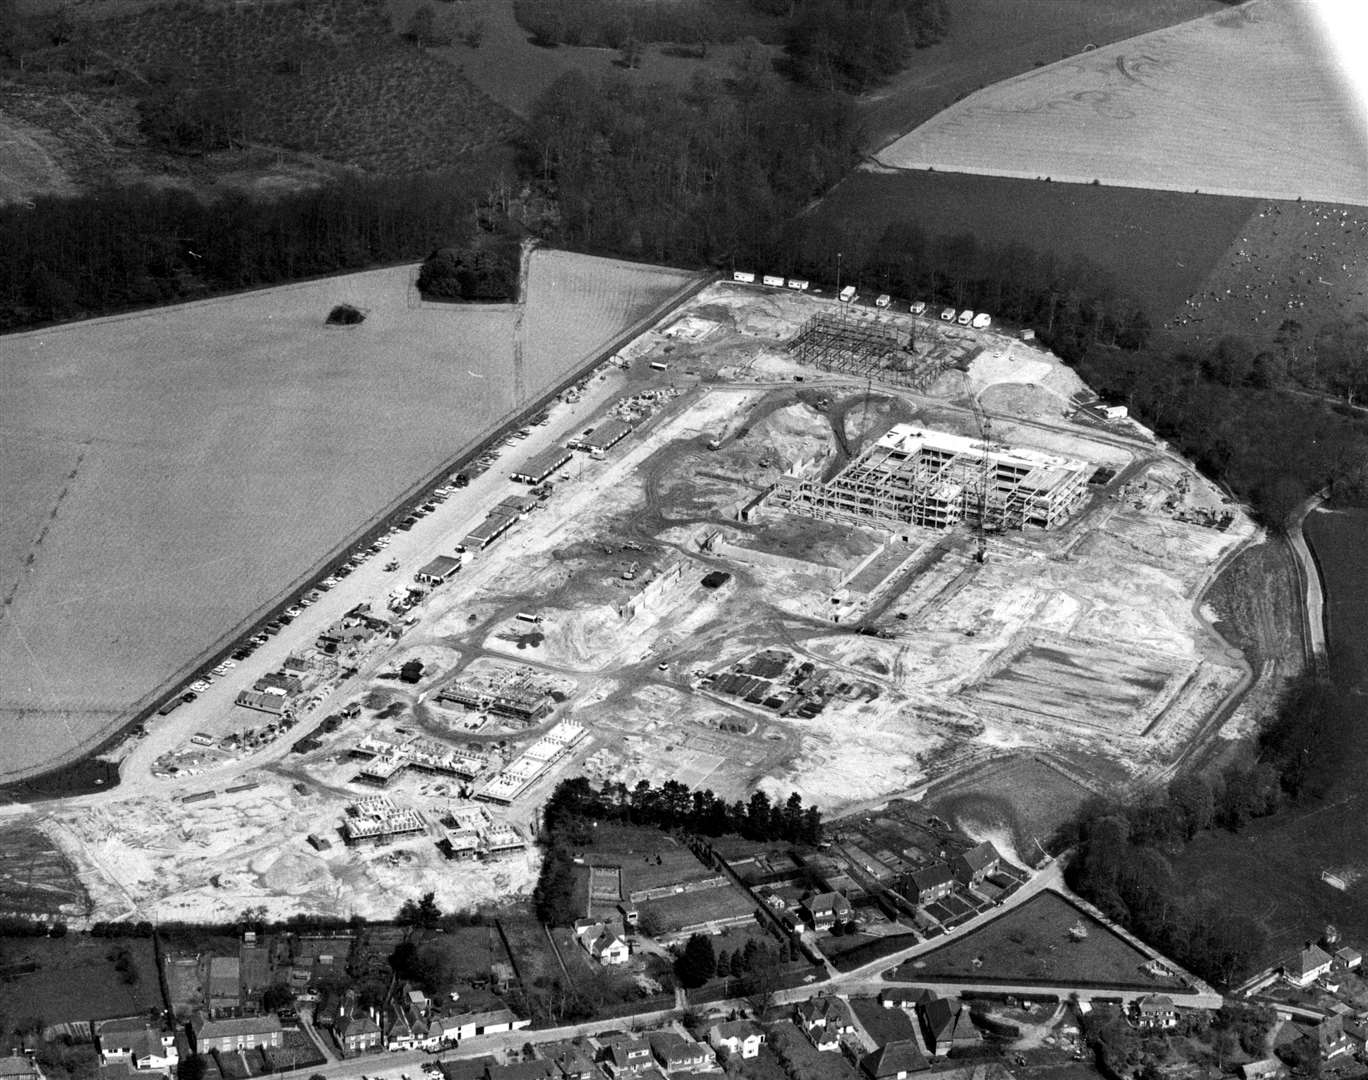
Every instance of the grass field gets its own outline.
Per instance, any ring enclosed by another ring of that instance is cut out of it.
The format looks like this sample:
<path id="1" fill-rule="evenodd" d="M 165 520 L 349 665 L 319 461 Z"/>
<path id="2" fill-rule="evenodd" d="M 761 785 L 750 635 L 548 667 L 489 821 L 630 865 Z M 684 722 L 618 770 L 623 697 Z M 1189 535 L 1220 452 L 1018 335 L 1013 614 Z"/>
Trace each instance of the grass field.
<path id="1" fill-rule="evenodd" d="M 8 963 L 32 959 L 38 963 L 38 971 L 0 982 L 0 1014 L 14 1021 L 35 1017 L 50 1025 L 87 1020 L 132 1016 L 163 1008 L 152 944 L 148 939 L 96 939 L 73 935 L 59 939 L 10 939 L 2 943 Z M 114 966 L 120 950 L 127 950 L 130 975 L 125 976 Z"/>
<path id="2" fill-rule="evenodd" d="M 1356 103 L 1338 78 L 1308 4 L 1281 0 L 1254 0 L 1237 8 L 1107 46 L 988 87 L 936 115 L 933 119 L 880 151 L 877 160 L 891 168 L 948 170 L 1131 186 L 1368 205 L 1368 140 Z"/>
<path id="3" fill-rule="evenodd" d="M 156 693 L 389 508 L 409 489 L 503 420 L 513 405 L 516 308 L 416 305 L 411 267 L 399 267 L 5 338 L 8 383 L 0 415 L 0 453 L 6 461 L 50 461 L 37 482 L 23 470 L 4 469 L 0 550 L 11 552 L 0 587 L 0 734 L 5 740 L 0 779 L 55 765 L 67 754 L 99 742 Z M 688 284 L 687 274 L 545 251 L 533 257 L 520 334 L 524 393 L 529 400 L 596 356 L 614 337 Z M 345 299 L 370 312 L 366 322 L 354 330 L 327 328 L 322 321 L 333 304 Z"/>
<path id="4" fill-rule="evenodd" d="M 1182 985 L 1177 979 L 1154 978 L 1141 970 L 1148 957 L 1057 894 L 1046 891 L 1003 916 L 897 969 L 896 978 L 906 980 L 933 979 L 971 979 L 1004 982 L 1040 981 L 1059 985 L 1176 988 Z M 1072 940 L 1068 930 L 1081 920 L 1089 931 L 1081 941 Z"/>
<path id="5" fill-rule="evenodd" d="M 1361 694 L 1368 692 L 1368 563 L 1363 554 L 1368 537 L 1368 510 L 1322 510 L 1309 516 L 1304 525 L 1307 540 L 1312 549 L 1323 580 L 1326 598 L 1327 644 L 1337 671 Z"/>
<path id="6" fill-rule="evenodd" d="M 1258 205 L 1255 200 L 1114 187 L 1079 186 L 967 174 L 859 171 L 844 180 L 814 211 L 811 226 L 814 237 L 839 237 L 849 264 L 851 252 L 867 251 L 893 222 L 913 222 L 931 235 L 972 234 L 985 248 L 1018 244 L 1064 257 L 1083 256 L 1112 274 L 1121 289 L 1143 305 L 1157 324 L 1200 288 Z"/>
<path id="7" fill-rule="evenodd" d="M 907 132 L 973 91 L 1082 51 L 1088 45 L 1099 46 L 1223 9 L 1218 0 L 958 0 L 953 9 L 951 29 L 944 41 L 916 52 L 906 70 L 885 86 L 862 97 L 860 104 L 870 146 L 879 147 Z"/>
<path id="8" fill-rule="evenodd" d="M 43 833 L 25 826 L 10 826 L 0 830 L 0 913 L 65 916 L 86 914 L 89 909 L 89 897 L 69 861 Z"/>

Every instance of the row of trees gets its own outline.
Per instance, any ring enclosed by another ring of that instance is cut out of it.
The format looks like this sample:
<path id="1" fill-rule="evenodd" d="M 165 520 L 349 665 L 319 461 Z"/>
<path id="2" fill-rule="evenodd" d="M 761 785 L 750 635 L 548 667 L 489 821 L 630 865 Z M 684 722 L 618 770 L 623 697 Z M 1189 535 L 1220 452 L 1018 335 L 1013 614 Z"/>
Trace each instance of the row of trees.
<path id="1" fill-rule="evenodd" d="M 942 41 L 950 24 L 948 0 L 804 0 L 787 30 L 787 68 L 795 79 L 810 86 L 858 93 L 879 85 L 908 65 L 915 50 Z"/>
<path id="2" fill-rule="evenodd" d="M 1216 781 L 1190 774 L 1175 780 L 1163 796 L 1131 803 L 1095 800 L 1085 805 L 1057 839 L 1077 852 L 1066 873 L 1071 886 L 1109 915 L 1204 977 L 1223 984 L 1235 981 L 1262 951 L 1266 936 L 1257 924 L 1201 897 L 1185 897 L 1168 860 L 1201 832 L 1216 828 L 1238 831 L 1254 819 L 1327 793 L 1328 785 L 1340 781 L 1356 715 L 1350 693 L 1314 672 L 1292 682 L 1260 736 L 1257 756 L 1250 764 L 1229 766 Z"/>
<path id="3" fill-rule="evenodd" d="M 175 188 L 111 188 L 75 198 L 38 198 L 32 206 L 0 206 L 0 332 L 70 318 L 197 298 L 208 295 L 422 257 L 432 250 L 434 236 L 456 244 L 467 242 L 475 229 L 475 210 L 483 199 L 486 179 L 480 168 L 466 172 L 383 180 L 348 176 L 321 188 L 285 195 L 269 202 L 237 191 L 209 201 Z"/>

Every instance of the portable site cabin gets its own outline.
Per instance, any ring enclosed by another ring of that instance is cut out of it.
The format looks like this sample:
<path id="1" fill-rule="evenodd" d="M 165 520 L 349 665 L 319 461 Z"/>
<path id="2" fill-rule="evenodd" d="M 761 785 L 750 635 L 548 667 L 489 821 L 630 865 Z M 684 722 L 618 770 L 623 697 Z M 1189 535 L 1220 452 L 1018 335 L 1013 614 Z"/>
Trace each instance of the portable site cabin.
<path id="1" fill-rule="evenodd" d="M 797 291 L 807 291 L 810 283 L 807 279 L 803 279 L 789 278 L 786 283 L 788 288 Z"/>
<path id="2" fill-rule="evenodd" d="M 972 327 L 978 329 L 984 329 L 989 327 L 991 323 L 991 316 L 987 313 L 978 313 L 972 320 Z"/>
<path id="3" fill-rule="evenodd" d="M 785 279 L 781 276 L 769 275 L 764 275 L 762 279 L 764 285 L 771 287 L 783 287 Z"/>
<path id="4" fill-rule="evenodd" d="M 437 556 L 415 573 L 414 580 L 420 583 L 434 586 L 443 584 L 458 572 L 461 566 L 461 559 L 450 556 Z"/>
<path id="5" fill-rule="evenodd" d="M 889 307 L 891 303 L 891 296 L 885 293 L 879 295 L 875 300 L 876 307 L 883 308 Z"/>
<path id="6" fill-rule="evenodd" d="M 959 313 L 957 321 L 960 326 L 969 326 L 976 315 L 971 309 L 966 309 Z"/>
<path id="7" fill-rule="evenodd" d="M 572 459 L 573 453 L 565 447 L 553 447 L 532 457 L 520 468 L 510 473 L 511 479 L 533 485 L 538 485 L 548 478 L 558 469 Z"/>
<path id="8" fill-rule="evenodd" d="M 925 301 L 918 300 L 912 303 L 909 308 L 910 313 L 920 316 L 926 312 L 927 306 Z"/>
<path id="9" fill-rule="evenodd" d="M 856 298 L 856 286 L 848 285 L 843 288 L 840 293 L 838 298 L 841 303 L 850 303 Z"/>
<path id="10" fill-rule="evenodd" d="M 734 282 L 743 283 L 755 283 L 755 274 L 750 272 L 740 271 L 734 271 L 732 277 Z"/>

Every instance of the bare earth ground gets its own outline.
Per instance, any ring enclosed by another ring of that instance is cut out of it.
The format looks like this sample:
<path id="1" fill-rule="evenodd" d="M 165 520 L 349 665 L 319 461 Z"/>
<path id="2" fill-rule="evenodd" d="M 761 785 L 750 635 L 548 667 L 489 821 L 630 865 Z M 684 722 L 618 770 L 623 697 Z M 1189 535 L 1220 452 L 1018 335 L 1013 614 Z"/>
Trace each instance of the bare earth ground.
<path id="1" fill-rule="evenodd" d="M 877 148 L 920 125 L 967 94 L 1048 63 L 1077 54 L 1088 46 L 1100 46 L 1222 9 L 1215 0 L 962 0 L 953 6 L 951 32 L 943 42 L 917 51 L 906 69 L 887 84 L 859 99 L 870 146 Z"/>
<path id="2" fill-rule="evenodd" d="M 1111 45 L 989 87 L 953 106 L 878 153 L 879 163 L 892 168 L 949 170 L 1103 184 L 1368 205 L 1368 138 L 1358 104 L 1338 77 L 1306 0 L 1255 0 L 1240 7 Z"/>
<path id="3" fill-rule="evenodd" d="M 468 307 L 420 304 L 411 286 L 413 267 L 383 270 L 5 338 L 6 390 L 0 412 L 0 454 L 35 467 L 4 470 L 3 611 L 0 615 L 0 778 L 55 763 L 72 749 L 94 743 L 211 646 L 305 575 L 330 550 L 382 513 L 408 488 L 504 419 L 514 405 L 514 338 L 520 339 L 525 400 L 553 385 L 689 280 L 680 272 L 548 252 L 532 257 L 525 320 L 514 306 Z M 325 327 L 324 315 L 338 301 L 351 301 L 370 314 L 355 330 Z"/>
<path id="4" fill-rule="evenodd" d="M 74 861 L 97 914 L 208 918 L 260 902 L 272 910 L 392 912 L 394 891 L 434 888 L 448 907 L 528 889 L 536 864 L 527 854 L 450 869 L 435 849 L 456 816 L 480 810 L 526 834 L 557 779 L 573 773 L 624 781 L 676 779 L 738 799 L 757 786 L 784 796 L 794 789 L 829 813 L 913 792 L 963 766 L 1015 754 L 1047 758 L 1048 784 L 1023 773 L 1000 785 L 1021 797 L 1000 816 L 965 802 L 956 814 L 983 833 L 1026 845 L 1048 828 L 1053 801 L 1079 798 L 1076 769 L 1118 788 L 1160 774 L 1247 675 L 1241 659 L 1212 634 L 1193 602 L 1220 559 L 1254 532 L 1239 513 L 1225 532 L 1178 520 L 1171 507 L 1221 509 L 1224 497 L 1129 421 L 1107 430 L 1070 425 L 1062 403 L 1081 384 L 1052 356 L 995 331 L 954 333 L 968 366 L 919 396 L 796 365 L 782 344 L 825 299 L 715 285 L 620 352 L 631 372 L 605 371 L 590 382 L 579 405 L 557 404 L 547 427 L 508 452 L 516 459 L 606 419 L 616 394 L 633 393 L 638 428 L 599 462 L 581 454 L 555 476 L 555 493 L 492 549 L 468 553 L 462 573 L 419 605 L 403 633 L 330 658 L 311 645 L 321 626 L 358 601 L 379 611 L 415 565 L 454 546 L 489 505 L 516 491 L 505 460 L 387 551 L 403 568 L 387 575 L 375 559 L 202 696 L 125 743 L 119 788 L 10 816 L 34 821 Z M 907 544 L 871 527 L 815 522 L 767 508 L 745 522 L 735 512 L 784 470 L 825 473 L 897 419 L 972 435 L 969 396 L 985 393 L 997 439 L 1104 463 L 1121 472 L 1064 530 L 994 537 L 982 565 L 965 531 L 917 533 Z M 423 815 L 420 833 L 383 848 L 348 848 L 335 841 L 346 805 L 376 789 L 358 781 L 358 740 L 423 737 L 503 767 L 563 717 L 586 726 L 587 734 L 505 809 L 470 800 L 481 784 L 404 772 L 387 785 L 390 799 Z M 831 687 L 824 709 L 810 721 L 726 695 L 702 679 L 765 649 L 811 663 Z M 265 720 L 232 704 L 234 691 L 278 665 L 288 651 L 306 660 L 303 727 L 253 753 L 220 742 Z M 531 677 L 564 698 L 550 717 L 528 728 L 438 699 L 451 681 Z M 835 584 L 881 550 L 892 577 L 860 620 L 836 625 L 829 617 Z M 360 712 L 298 756 L 287 744 L 350 701 Z M 1076 673 L 1105 653 L 1108 667 L 1087 689 Z M 406 659 L 424 662 L 416 685 L 395 680 Z M 906 331 L 911 315 L 865 314 Z M 700 584 L 713 568 L 731 575 L 719 589 Z M 321 853 L 305 842 L 310 832 L 335 840 Z M 920 327 L 924 347 L 951 331 Z M 206 732 L 219 746 L 195 746 L 193 733 Z M 854 633 L 860 621 L 885 637 Z"/>

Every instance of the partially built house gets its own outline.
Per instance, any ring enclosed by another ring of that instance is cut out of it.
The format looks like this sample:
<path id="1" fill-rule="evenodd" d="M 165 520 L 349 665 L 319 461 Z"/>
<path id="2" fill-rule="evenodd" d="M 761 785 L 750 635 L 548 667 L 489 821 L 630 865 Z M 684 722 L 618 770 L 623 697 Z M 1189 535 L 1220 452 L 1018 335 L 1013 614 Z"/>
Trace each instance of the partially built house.
<path id="1" fill-rule="evenodd" d="M 1093 469 L 1087 462 L 1028 449 L 1002 447 L 955 435 L 900 423 L 829 481 L 783 477 L 771 495 L 771 504 L 806 516 L 896 528 L 909 525 L 943 530 L 965 522 L 991 532 L 1032 527 L 1047 529 L 1061 526 L 1086 498 L 1087 479 Z"/>

